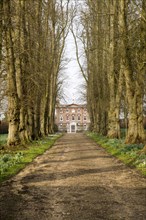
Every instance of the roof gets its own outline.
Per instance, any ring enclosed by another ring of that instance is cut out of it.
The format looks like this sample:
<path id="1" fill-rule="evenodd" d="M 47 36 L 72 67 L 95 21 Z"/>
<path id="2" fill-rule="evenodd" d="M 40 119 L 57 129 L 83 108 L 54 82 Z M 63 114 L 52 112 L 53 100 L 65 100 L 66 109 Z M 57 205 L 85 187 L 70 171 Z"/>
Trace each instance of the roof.
<path id="1" fill-rule="evenodd" d="M 65 104 L 67 105 L 63 104 L 60 104 L 55 107 L 57 108 L 66 108 L 75 107 L 76 108 L 85 107 L 88 105 L 84 104 L 77 104 L 74 103 L 70 104 Z"/>

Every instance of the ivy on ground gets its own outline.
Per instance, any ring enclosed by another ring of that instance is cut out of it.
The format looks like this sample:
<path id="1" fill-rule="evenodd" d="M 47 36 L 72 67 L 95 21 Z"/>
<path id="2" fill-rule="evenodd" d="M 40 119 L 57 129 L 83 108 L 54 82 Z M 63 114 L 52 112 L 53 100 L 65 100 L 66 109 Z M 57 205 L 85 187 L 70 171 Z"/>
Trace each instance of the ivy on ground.
<path id="1" fill-rule="evenodd" d="M 89 132 L 87 135 L 88 136 L 94 140 L 101 146 L 107 150 L 111 155 L 115 156 L 125 163 L 131 167 L 134 167 L 139 170 L 142 174 L 146 176 L 146 155 L 142 150 L 144 146 L 144 144 L 126 144 L 124 143 L 124 139 L 110 139 L 107 137 L 100 135 L 96 133 Z"/>

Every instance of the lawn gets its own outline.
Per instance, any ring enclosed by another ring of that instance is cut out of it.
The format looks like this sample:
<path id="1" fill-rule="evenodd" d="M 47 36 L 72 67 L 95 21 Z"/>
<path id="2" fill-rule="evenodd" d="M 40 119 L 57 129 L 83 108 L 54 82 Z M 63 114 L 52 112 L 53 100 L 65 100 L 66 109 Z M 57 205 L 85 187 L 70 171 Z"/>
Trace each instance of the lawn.
<path id="1" fill-rule="evenodd" d="M 110 154 L 118 158 L 126 164 L 131 167 L 135 168 L 141 172 L 145 177 L 146 175 L 146 156 L 142 151 L 144 144 L 126 144 L 124 143 L 124 139 L 110 139 L 106 137 L 95 133 L 90 132 L 86 134 L 88 136 L 94 140 L 101 146 L 107 150 Z"/>

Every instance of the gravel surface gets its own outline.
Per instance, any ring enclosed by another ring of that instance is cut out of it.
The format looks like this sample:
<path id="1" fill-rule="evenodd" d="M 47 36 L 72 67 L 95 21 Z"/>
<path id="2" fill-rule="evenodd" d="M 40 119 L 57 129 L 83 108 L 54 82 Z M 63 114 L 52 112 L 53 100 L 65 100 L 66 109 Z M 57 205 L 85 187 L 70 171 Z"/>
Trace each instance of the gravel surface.
<path id="1" fill-rule="evenodd" d="M 37 157 L 36 159 L 17 175 L 8 181 L 4 182 L 0 187 L 0 220 L 98 220 L 146 220 L 146 179 L 141 176 L 135 171 L 129 168 L 128 168 L 116 159 L 105 152 L 105 150 L 98 146 L 95 142 L 91 140 L 83 134 L 66 134 L 58 140 L 51 149 L 41 156 Z"/>

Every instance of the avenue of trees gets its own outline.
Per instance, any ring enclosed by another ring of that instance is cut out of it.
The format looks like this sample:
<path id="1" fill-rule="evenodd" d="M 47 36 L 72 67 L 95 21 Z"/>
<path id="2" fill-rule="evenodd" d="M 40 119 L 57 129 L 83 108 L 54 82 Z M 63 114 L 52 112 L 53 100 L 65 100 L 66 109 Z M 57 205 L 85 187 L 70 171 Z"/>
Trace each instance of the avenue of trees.
<path id="1" fill-rule="evenodd" d="M 59 73 L 62 67 L 62 63 L 66 37 L 69 30 L 69 27 L 71 16 L 69 12 L 69 0 L 64 1 L 46 0 L 1 0 L 0 3 L 0 74 L 1 82 L 5 82 L 3 88 L 8 100 L 8 113 L 7 111 L 9 125 L 8 144 L 10 146 L 14 146 L 20 144 L 24 144 L 29 141 L 35 139 L 53 132 L 54 126 L 54 122 L 55 104 L 59 86 L 58 85 L 58 81 Z M 1 95 L 3 92 L 1 89 Z"/>
<path id="2" fill-rule="evenodd" d="M 8 146 L 14 146 L 20 144 L 24 144 L 30 141 L 54 132 L 54 117 L 56 100 L 60 86 L 59 77 L 63 67 L 65 43 L 69 30 L 71 30 L 75 41 L 77 60 L 86 83 L 86 88 L 87 104 L 91 122 L 91 130 L 93 131 L 112 138 L 120 138 L 120 116 L 124 114 L 125 122 L 128 128 L 125 143 L 144 143 L 146 139 L 143 123 L 144 101 L 146 98 L 146 0 L 86 0 L 82 1 L 60 0 L 0 0 L 0 102 L 3 97 L 7 96 L 8 104 L 8 110 L 7 114 L 9 126 L 8 142 Z M 84 64 L 80 58 L 78 43 L 79 41 L 83 44 Z M 73 21 L 75 9 L 75 5 L 78 12 L 77 18 Z M 73 2 L 74 8 L 69 4 Z"/>
<path id="3" fill-rule="evenodd" d="M 128 121 L 128 127 L 125 143 L 143 143 L 146 141 L 146 137 L 143 124 L 144 101 L 144 97 L 146 94 L 146 1 L 144 0 L 96 0 L 85 0 L 85 7 L 81 7 L 80 16 L 80 22 L 82 26 L 82 34 L 75 26 L 72 31 L 74 36 L 77 53 L 77 59 L 86 82 L 87 90 L 87 96 L 88 110 L 90 115 L 92 131 L 97 132 L 110 137 L 111 138 L 120 138 L 120 116 L 124 114 L 124 118 Z M 86 63 L 86 65 L 82 66 L 79 57 L 78 40 L 83 44 Z M 77 37 L 75 36 L 77 32 Z"/>

